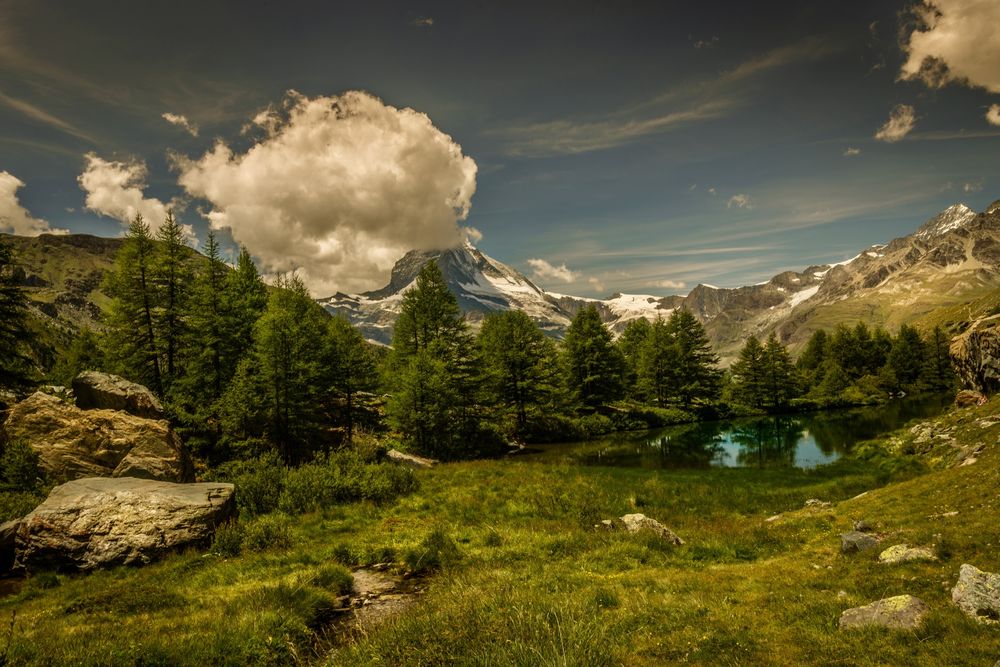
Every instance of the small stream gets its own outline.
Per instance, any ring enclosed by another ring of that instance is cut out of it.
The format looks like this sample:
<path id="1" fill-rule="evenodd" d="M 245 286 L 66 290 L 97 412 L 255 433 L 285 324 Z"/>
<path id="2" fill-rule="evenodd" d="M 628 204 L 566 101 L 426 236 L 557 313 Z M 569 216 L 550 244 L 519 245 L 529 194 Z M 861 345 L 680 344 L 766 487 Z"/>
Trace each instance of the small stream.
<path id="1" fill-rule="evenodd" d="M 855 443 L 874 438 L 897 429 L 914 419 L 928 419 L 940 414 L 950 403 L 953 397 L 947 396 L 896 399 L 883 405 L 852 409 L 688 424 L 651 431 L 620 433 L 589 441 L 531 446 L 532 452 L 522 456 L 527 461 L 575 463 L 581 465 L 652 468 L 767 467 L 787 467 L 810 468 L 832 462 L 851 451 Z"/>

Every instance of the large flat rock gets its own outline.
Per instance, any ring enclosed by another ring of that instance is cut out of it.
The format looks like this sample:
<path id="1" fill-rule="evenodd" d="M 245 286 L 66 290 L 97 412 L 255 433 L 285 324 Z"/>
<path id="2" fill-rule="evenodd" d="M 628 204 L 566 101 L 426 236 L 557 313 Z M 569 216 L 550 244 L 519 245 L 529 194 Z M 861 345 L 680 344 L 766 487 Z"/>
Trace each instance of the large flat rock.
<path id="1" fill-rule="evenodd" d="M 879 600 L 867 605 L 846 610 L 842 614 L 839 621 L 839 626 L 841 630 L 859 627 L 874 626 L 895 629 L 915 629 L 920 627 L 929 609 L 923 601 L 911 595 L 900 595 Z"/>
<path id="2" fill-rule="evenodd" d="M 97 476 L 136 477 L 169 481 L 187 481 L 193 479 L 193 470 L 190 459 L 180 440 L 167 421 L 148 419 L 117 410 L 82 410 L 53 396 L 37 392 L 10 409 L 4 425 L 6 436 L 12 440 L 23 439 L 39 454 L 41 468 L 54 480 L 61 481 Z"/>
<path id="3" fill-rule="evenodd" d="M 144 386 L 114 375 L 93 371 L 83 371 L 71 382 L 77 406 L 83 409 L 107 409 L 124 411 L 137 416 L 153 419 L 163 419 L 165 415 L 162 405 L 153 393 Z"/>
<path id="4" fill-rule="evenodd" d="M 85 570 L 121 565 L 142 565 L 183 547 L 208 543 L 217 527 L 235 512 L 233 485 L 224 483 L 204 483 L 182 484 L 124 477 L 78 479 L 56 487 L 45 501 L 21 520 L 16 530 L 15 548 L 17 565 L 30 571 L 40 569 Z"/>

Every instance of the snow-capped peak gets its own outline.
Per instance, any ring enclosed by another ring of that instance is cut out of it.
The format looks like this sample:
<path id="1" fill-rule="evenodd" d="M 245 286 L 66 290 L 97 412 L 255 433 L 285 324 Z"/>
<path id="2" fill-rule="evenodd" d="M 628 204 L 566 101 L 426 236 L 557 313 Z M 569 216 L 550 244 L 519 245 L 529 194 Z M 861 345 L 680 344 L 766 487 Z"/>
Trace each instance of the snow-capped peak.
<path id="1" fill-rule="evenodd" d="M 976 213 L 963 204 L 956 204 L 949 207 L 923 225 L 913 236 L 923 239 L 928 239 L 936 237 L 962 227 L 975 218 Z"/>

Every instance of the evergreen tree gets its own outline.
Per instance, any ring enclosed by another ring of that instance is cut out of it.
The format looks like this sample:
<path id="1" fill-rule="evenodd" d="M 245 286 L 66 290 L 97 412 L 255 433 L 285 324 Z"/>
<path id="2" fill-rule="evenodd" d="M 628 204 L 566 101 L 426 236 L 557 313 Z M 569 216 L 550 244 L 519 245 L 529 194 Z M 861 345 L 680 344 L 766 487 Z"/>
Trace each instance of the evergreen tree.
<path id="1" fill-rule="evenodd" d="M 894 373 L 896 379 L 902 387 L 913 387 L 919 380 L 925 364 L 924 343 L 916 329 L 904 324 L 900 328 L 888 357 L 888 364 Z"/>
<path id="2" fill-rule="evenodd" d="M 20 386 L 27 382 L 30 371 L 30 364 L 25 345 L 30 338 L 28 330 L 27 316 L 28 300 L 16 276 L 13 247 L 0 236 L 0 388 L 8 388 Z"/>
<path id="3" fill-rule="evenodd" d="M 796 363 L 798 369 L 808 387 L 817 386 L 822 380 L 822 371 L 827 355 L 828 336 L 825 330 L 819 329 L 812 334 Z"/>
<path id="4" fill-rule="evenodd" d="M 673 397 L 670 393 L 676 383 L 674 377 L 677 370 L 678 358 L 678 349 L 675 338 L 663 318 L 659 317 L 650 325 L 649 332 L 640 348 L 639 373 L 639 384 L 644 395 L 651 397 L 659 407 L 663 407 Z"/>
<path id="5" fill-rule="evenodd" d="M 951 361 L 949 349 L 949 340 L 940 326 L 936 326 L 929 335 L 925 347 L 926 353 L 924 375 L 927 386 L 936 391 L 942 391 L 953 387 L 955 380 L 955 376 Z"/>
<path id="6" fill-rule="evenodd" d="M 671 393 L 678 397 L 684 408 L 690 408 L 696 400 L 715 400 L 719 396 L 721 375 L 717 367 L 719 359 L 713 352 L 703 325 L 686 308 L 677 308 L 671 315 L 667 323 L 667 327 L 674 340 L 677 349 L 676 364 L 671 379 Z"/>
<path id="7" fill-rule="evenodd" d="M 595 407 L 621 397 L 623 361 L 618 350 L 612 343 L 612 336 L 601 320 L 596 308 L 591 304 L 580 310 L 573 319 L 566 333 L 563 348 L 570 387 L 576 391 L 580 400 L 588 407 Z"/>
<path id="8" fill-rule="evenodd" d="M 431 261 L 421 269 L 413 287 L 404 294 L 393 337 L 393 350 L 388 359 L 388 383 L 392 394 L 386 410 L 390 421 L 418 451 L 444 458 L 456 458 L 469 453 L 479 445 L 480 432 L 477 408 L 480 369 L 473 338 L 436 262 Z"/>
<path id="9" fill-rule="evenodd" d="M 626 395 L 636 398 L 642 398 L 642 392 L 639 383 L 641 360 L 641 353 L 643 345 L 650 334 L 652 326 L 649 320 L 645 318 L 631 320 L 616 343 L 624 363 L 623 384 Z"/>
<path id="10" fill-rule="evenodd" d="M 113 298 L 107 318 L 108 330 L 105 340 L 108 360 L 115 360 L 115 369 L 122 374 L 147 386 L 159 396 L 164 396 L 158 339 L 154 321 L 154 308 L 157 302 L 153 277 L 154 245 L 149 228 L 139 214 L 129 225 L 123 245 L 116 255 L 114 268 L 106 279 L 106 289 Z"/>
<path id="11" fill-rule="evenodd" d="M 49 374 L 49 378 L 52 382 L 68 387 L 76 376 L 81 372 L 87 370 L 103 370 L 106 365 L 102 336 L 88 328 L 83 328 L 74 338 L 71 344 L 59 357 Z"/>
<path id="12" fill-rule="evenodd" d="M 794 367 L 788 352 L 778 339 L 776 334 L 772 331 L 763 349 L 764 372 L 763 385 L 767 403 L 772 409 L 786 406 L 789 400 L 797 394 L 797 389 L 794 376 Z"/>
<path id="13" fill-rule="evenodd" d="M 342 403 L 340 422 L 344 426 L 348 443 L 352 440 L 356 425 L 360 415 L 369 410 L 359 398 L 359 394 L 373 390 L 377 383 L 377 374 L 375 360 L 369 345 L 355 327 L 345 317 L 335 317 L 330 319 L 328 329 L 332 347 L 334 388 Z"/>
<path id="14" fill-rule="evenodd" d="M 763 407 L 765 398 L 765 387 L 766 365 L 764 348 L 755 336 L 750 336 L 741 351 L 739 357 L 733 364 L 731 368 L 735 397 L 742 403 L 746 405 L 759 408 Z"/>
<path id="15" fill-rule="evenodd" d="M 226 378 L 223 371 L 223 352 L 229 333 L 226 329 L 223 292 L 226 278 L 227 268 L 220 258 L 219 248 L 214 232 L 209 231 L 204 253 L 208 260 L 207 265 L 197 274 L 191 296 L 190 311 L 190 326 L 187 332 L 186 346 L 190 351 L 187 372 L 188 377 L 184 379 L 185 393 L 200 406 L 210 406 L 221 398 L 225 385 Z"/>
<path id="16" fill-rule="evenodd" d="M 553 343 L 523 311 L 511 310 L 488 314 L 477 337 L 487 379 L 487 387 L 493 403 L 498 405 L 515 419 L 516 434 L 524 434 L 527 428 L 529 414 L 551 404 L 555 395 L 558 369 Z"/>
<path id="17" fill-rule="evenodd" d="M 268 302 L 267 289 L 246 247 L 241 247 L 234 270 L 226 275 L 223 288 L 222 311 L 224 319 L 223 329 L 226 333 L 222 340 L 220 375 L 222 385 L 226 386 L 235 373 L 240 362 L 253 346 L 255 325 L 266 309 Z"/>
<path id="18" fill-rule="evenodd" d="M 187 322 L 185 317 L 190 294 L 191 274 L 185 258 L 184 231 L 170 211 L 156 235 L 160 245 L 157 249 L 154 273 L 159 295 L 158 306 L 155 310 L 163 361 L 161 376 L 164 392 L 169 393 L 172 384 L 181 373 L 182 344 L 186 334 Z"/>

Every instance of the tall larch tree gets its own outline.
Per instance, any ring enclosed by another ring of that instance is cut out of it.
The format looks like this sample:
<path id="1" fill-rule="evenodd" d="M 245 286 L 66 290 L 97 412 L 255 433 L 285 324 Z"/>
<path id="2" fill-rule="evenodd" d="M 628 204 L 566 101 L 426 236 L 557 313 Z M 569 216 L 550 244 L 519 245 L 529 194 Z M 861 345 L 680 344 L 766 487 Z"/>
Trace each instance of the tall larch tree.
<path id="1" fill-rule="evenodd" d="M 613 345 L 611 333 L 603 323 L 595 307 L 591 304 L 580 310 L 573 319 L 566 332 L 563 347 L 569 387 L 577 392 L 579 400 L 585 405 L 592 408 L 622 397 L 622 381 L 623 363 L 619 350 Z"/>

